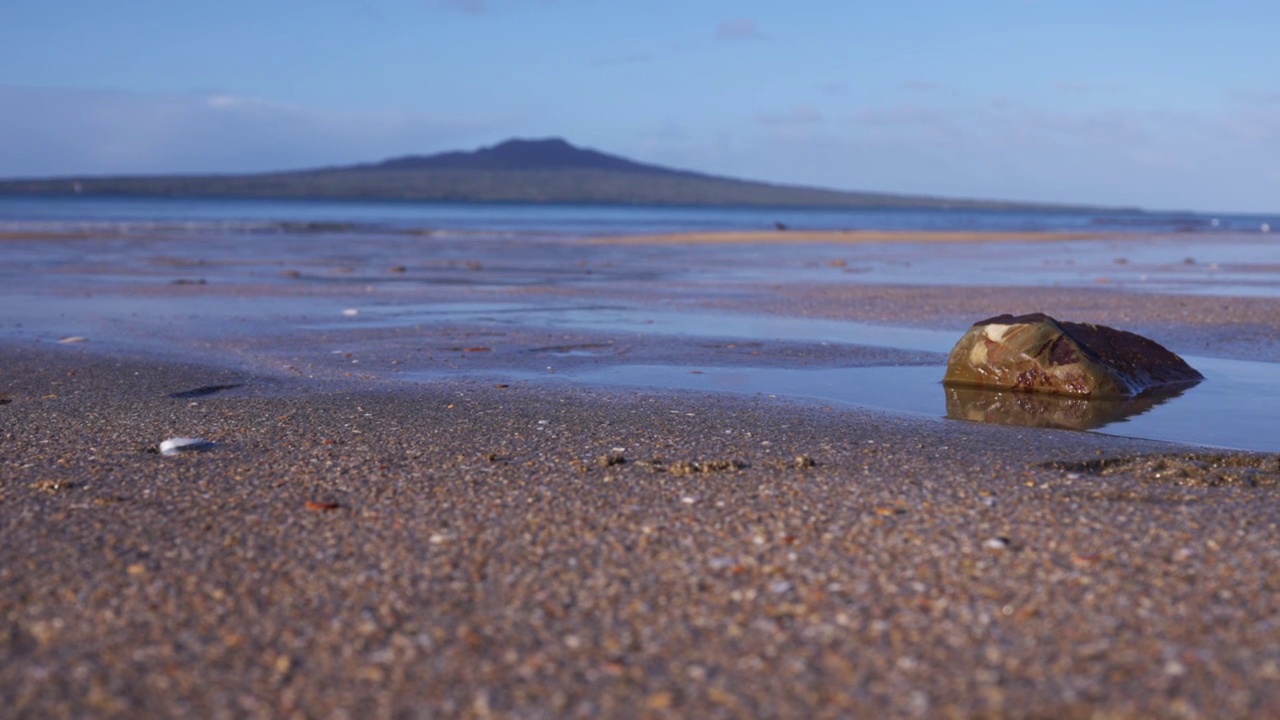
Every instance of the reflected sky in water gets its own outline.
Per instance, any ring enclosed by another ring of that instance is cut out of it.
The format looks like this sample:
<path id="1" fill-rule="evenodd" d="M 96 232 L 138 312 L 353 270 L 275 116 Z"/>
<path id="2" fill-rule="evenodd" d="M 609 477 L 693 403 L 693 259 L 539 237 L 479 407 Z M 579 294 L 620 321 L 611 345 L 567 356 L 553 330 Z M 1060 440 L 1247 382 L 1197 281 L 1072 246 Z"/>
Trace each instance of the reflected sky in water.
<path id="1" fill-rule="evenodd" d="M 1036 427 L 1087 430 L 1120 436 L 1244 450 L 1280 452 L 1280 365 L 1208 358 L 1187 358 L 1207 379 L 1198 385 L 1126 400 L 1078 400 L 1026 394 L 946 388 L 941 384 L 944 366 L 868 367 L 828 369 L 739 368 L 625 365 L 559 376 L 590 384 L 741 393 L 859 406 L 938 417 Z"/>

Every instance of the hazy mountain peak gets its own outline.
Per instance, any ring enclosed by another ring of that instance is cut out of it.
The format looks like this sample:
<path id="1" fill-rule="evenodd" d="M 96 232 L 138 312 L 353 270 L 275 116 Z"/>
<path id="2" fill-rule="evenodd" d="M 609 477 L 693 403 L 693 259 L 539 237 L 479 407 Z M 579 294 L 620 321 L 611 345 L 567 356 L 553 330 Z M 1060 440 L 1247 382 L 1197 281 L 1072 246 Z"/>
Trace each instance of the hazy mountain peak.
<path id="1" fill-rule="evenodd" d="M 580 169 L 659 173 L 679 172 L 667 168 L 639 163 L 617 156 L 575 146 L 561 138 L 513 139 L 472 151 L 456 151 L 423 156 L 408 156 L 388 159 L 371 167 L 379 169 L 404 170 L 565 170 Z"/>

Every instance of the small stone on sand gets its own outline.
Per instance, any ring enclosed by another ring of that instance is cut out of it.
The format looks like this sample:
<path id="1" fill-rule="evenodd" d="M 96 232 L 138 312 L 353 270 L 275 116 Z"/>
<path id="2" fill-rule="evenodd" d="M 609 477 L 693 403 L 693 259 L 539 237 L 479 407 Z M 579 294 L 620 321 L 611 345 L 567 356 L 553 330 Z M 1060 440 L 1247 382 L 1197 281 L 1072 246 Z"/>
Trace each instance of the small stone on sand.
<path id="1" fill-rule="evenodd" d="M 984 541 L 983 546 L 988 549 L 995 550 L 1002 550 L 1008 548 L 1010 544 L 1010 540 L 1008 538 L 1001 536 L 996 536 L 988 539 Z"/>
<path id="2" fill-rule="evenodd" d="M 198 452 L 211 450 L 216 444 L 202 438 L 180 437 L 174 437 L 161 442 L 159 446 L 159 452 L 166 456 L 173 456 L 190 452 Z"/>

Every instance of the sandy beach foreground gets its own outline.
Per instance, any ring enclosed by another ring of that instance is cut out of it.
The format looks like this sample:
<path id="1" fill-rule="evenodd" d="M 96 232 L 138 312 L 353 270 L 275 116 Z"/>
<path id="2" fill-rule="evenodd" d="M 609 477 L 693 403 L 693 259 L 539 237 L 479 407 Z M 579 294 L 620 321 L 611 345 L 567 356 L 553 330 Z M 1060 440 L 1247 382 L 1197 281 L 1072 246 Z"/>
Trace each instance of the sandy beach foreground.
<path id="1" fill-rule="evenodd" d="M 964 422 L 799 399 L 570 384 L 554 378 L 576 368 L 638 362 L 686 366 L 855 367 L 938 362 L 932 350 L 651 334 L 645 327 L 506 323 L 532 305 L 544 313 L 618 305 L 801 318 L 839 317 L 943 329 L 999 311 L 1032 309 L 1142 330 L 1181 352 L 1273 361 L 1280 304 L 1275 298 L 1143 294 L 1085 279 L 1072 286 L 947 287 L 849 282 L 848 266 L 894 267 L 895 249 L 800 248 L 790 271 L 773 256 L 755 259 L 782 279 L 764 283 L 745 264 L 723 273 L 721 255 L 588 255 L 552 248 L 517 263 L 503 245 L 425 261 L 400 245 L 372 246 L 366 260 L 246 258 L 209 246 L 147 244 L 130 265 L 79 265 L 87 247 L 106 258 L 116 245 L 71 241 L 61 250 L 18 247 L 7 286 L 0 388 L 0 711 L 6 717 L 1264 717 L 1280 715 L 1280 532 L 1274 499 L 1280 482 L 1278 457 L 1085 433 Z M 1098 250 L 1112 273 L 1162 273 L 1137 242 Z M 174 435 L 213 440 L 210 451 L 164 458 L 156 445 Z M 499 320 L 461 312 L 469 303 Z"/>

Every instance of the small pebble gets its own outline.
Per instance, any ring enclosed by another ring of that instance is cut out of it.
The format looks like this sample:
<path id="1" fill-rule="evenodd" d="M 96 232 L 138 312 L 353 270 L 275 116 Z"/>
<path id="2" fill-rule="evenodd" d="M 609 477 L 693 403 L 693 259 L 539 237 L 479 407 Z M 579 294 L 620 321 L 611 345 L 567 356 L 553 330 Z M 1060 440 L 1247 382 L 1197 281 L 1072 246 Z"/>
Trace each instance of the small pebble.
<path id="1" fill-rule="evenodd" d="M 1010 545 L 1010 541 L 1008 538 L 1001 536 L 997 536 L 988 539 L 984 541 L 983 546 L 989 549 L 996 550 L 1006 549 Z"/>
<path id="2" fill-rule="evenodd" d="M 57 479 L 44 479 L 30 485 L 31 488 L 48 492 L 59 492 L 75 488 L 76 484 L 65 480 Z"/>
<path id="3" fill-rule="evenodd" d="M 201 438 L 179 437 L 167 439 L 159 444 L 159 451 L 162 455 L 169 456 L 174 456 L 182 453 L 206 451 L 212 449 L 216 444 L 212 442 Z"/>
<path id="4" fill-rule="evenodd" d="M 726 556 L 718 556 L 709 559 L 708 564 L 712 570 L 723 570 L 728 569 L 737 564 L 733 558 Z"/>
<path id="5" fill-rule="evenodd" d="M 625 456 L 620 452 L 616 451 L 601 455 L 597 459 L 597 464 L 601 467 L 610 467 L 627 463 Z"/>

